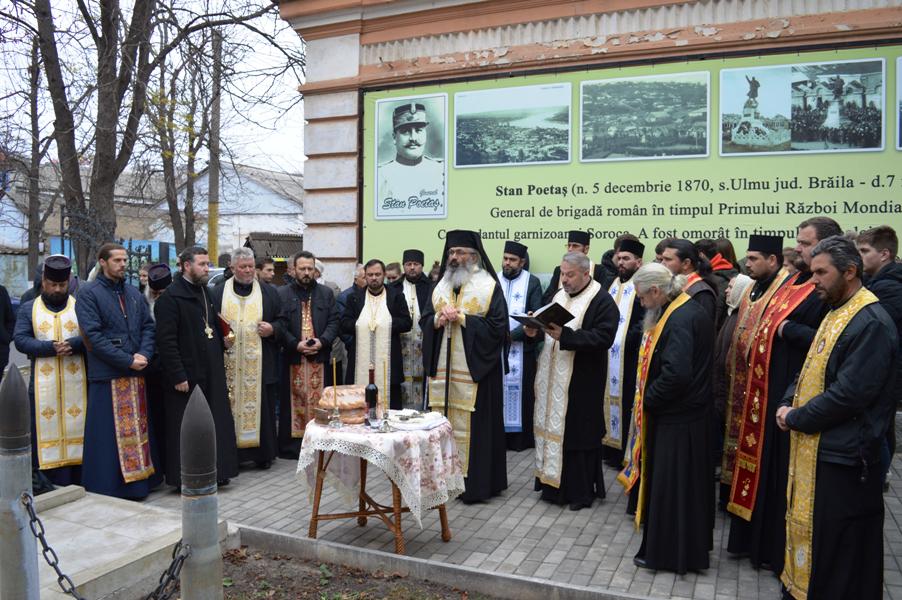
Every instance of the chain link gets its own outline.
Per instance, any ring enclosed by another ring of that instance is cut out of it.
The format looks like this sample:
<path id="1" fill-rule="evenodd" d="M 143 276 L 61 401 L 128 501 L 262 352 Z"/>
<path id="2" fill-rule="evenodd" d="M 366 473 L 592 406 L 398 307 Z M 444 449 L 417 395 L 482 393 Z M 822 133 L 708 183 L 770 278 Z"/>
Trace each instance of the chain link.
<path id="1" fill-rule="evenodd" d="M 28 515 L 30 528 L 36 539 L 40 542 L 42 554 L 46 562 L 55 572 L 57 576 L 57 582 L 63 593 L 79 600 L 87 600 L 77 592 L 73 580 L 60 569 L 58 556 L 46 540 L 44 525 L 38 517 L 34 508 L 34 499 L 29 493 L 24 492 L 21 497 L 21 501 Z M 170 600 L 177 589 L 180 573 L 185 561 L 191 555 L 191 547 L 179 540 L 172 550 L 172 560 L 167 568 L 161 575 L 156 589 L 146 597 L 146 600 Z"/>
<path id="2" fill-rule="evenodd" d="M 191 549 L 189 545 L 184 545 L 180 539 L 173 549 L 172 556 L 172 560 L 167 570 L 161 574 L 157 588 L 148 596 L 146 600 L 170 600 L 177 589 L 177 584 L 179 581 L 180 572 L 185 561 L 191 555 Z"/>

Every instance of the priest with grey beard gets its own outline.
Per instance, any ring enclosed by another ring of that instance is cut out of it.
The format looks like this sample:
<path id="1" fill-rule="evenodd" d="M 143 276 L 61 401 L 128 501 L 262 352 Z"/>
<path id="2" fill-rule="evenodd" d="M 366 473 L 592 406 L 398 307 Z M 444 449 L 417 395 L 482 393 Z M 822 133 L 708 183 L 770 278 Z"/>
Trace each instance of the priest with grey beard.
<path id="1" fill-rule="evenodd" d="M 448 231 L 438 281 L 419 321 L 423 336 L 424 373 L 429 377 L 429 402 L 432 409 L 447 414 L 452 426 L 465 478 L 465 491 L 459 498 L 466 503 L 484 501 L 507 488 L 505 437 L 503 418 L 503 378 L 507 353 L 508 317 L 505 299 L 496 274 L 476 232 L 463 230 Z M 448 381 L 448 371 L 455 373 Z"/>

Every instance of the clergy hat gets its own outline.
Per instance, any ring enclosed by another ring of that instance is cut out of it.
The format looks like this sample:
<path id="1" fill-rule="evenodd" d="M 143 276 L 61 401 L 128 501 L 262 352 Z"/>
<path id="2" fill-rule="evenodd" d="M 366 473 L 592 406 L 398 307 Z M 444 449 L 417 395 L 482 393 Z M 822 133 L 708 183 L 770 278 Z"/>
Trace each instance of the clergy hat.
<path id="1" fill-rule="evenodd" d="M 415 249 L 407 249 L 403 251 L 402 264 L 409 262 L 414 262 L 418 263 L 423 266 L 424 262 L 424 254 L 421 250 Z"/>
<path id="2" fill-rule="evenodd" d="M 147 272 L 148 280 L 148 286 L 155 291 L 160 291 L 166 289 L 170 284 L 172 280 L 171 271 L 168 265 L 162 263 L 150 265 Z"/>
<path id="3" fill-rule="evenodd" d="M 514 241 L 506 241 L 503 252 L 506 254 L 512 254 L 517 256 L 520 258 L 526 258 L 528 248 L 524 245 Z"/>
<path id="4" fill-rule="evenodd" d="M 580 244 L 585 246 L 590 245 L 590 236 L 588 232 L 577 230 L 571 230 L 568 234 L 568 243 L 575 243 Z"/>
<path id="5" fill-rule="evenodd" d="M 749 238 L 748 247 L 748 251 L 759 252 L 764 255 L 772 255 L 781 256 L 783 248 L 783 236 L 751 234 Z"/>
<path id="6" fill-rule="evenodd" d="M 428 121 L 426 117 L 426 110 L 424 105 L 420 103 L 405 103 L 395 108 L 393 112 L 393 130 L 397 130 L 400 127 L 407 125 L 428 125 Z"/>
<path id="7" fill-rule="evenodd" d="M 639 258 L 643 258 L 645 247 L 641 242 L 629 239 L 625 239 L 620 242 L 619 249 L 620 252 L 630 252 Z"/>
<path id="8" fill-rule="evenodd" d="M 439 279 L 443 278 L 446 269 L 448 258 L 448 253 L 451 247 L 460 247 L 473 249 L 479 254 L 482 261 L 482 268 L 494 279 L 498 282 L 498 277 L 487 254 L 486 253 L 482 244 L 480 235 L 477 231 L 463 230 L 452 230 L 447 232 L 445 240 L 445 245 L 439 272 Z"/>
<path id="9" fill-rule="evenodd" d="M 43 277 L 50 281 L 57 282 L 68 282 L 71 271 L 71 262 L 69 258 L 63 255 L 53 255 L 45 259 L 43 267 Z"/>

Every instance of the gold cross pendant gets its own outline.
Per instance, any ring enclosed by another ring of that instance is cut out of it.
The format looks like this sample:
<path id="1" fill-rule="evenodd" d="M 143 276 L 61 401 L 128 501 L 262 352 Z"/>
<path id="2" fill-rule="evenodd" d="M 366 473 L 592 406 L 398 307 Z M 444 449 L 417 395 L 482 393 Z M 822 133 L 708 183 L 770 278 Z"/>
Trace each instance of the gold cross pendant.
<path id="1" fill-rule="evenodd" d="M 213 339 L 213 331 L 211 327 L 207 326 L 206 325 L 205 330 L 204 330 L 206 334 L 208 339 Z"/>

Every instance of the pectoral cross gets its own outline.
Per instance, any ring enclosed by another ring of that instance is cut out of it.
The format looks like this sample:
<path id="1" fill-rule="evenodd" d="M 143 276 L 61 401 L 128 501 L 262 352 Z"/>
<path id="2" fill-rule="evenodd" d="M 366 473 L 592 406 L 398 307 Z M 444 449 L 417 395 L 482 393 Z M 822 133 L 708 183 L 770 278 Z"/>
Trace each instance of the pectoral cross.
<path id="1" fill-rule="evenodd" d="M 208 325 L 207 325 L 204 330 L 205 334 L 206 334 L 208 339 L 213 339 L 213 332 L 212 328 Z"/>

